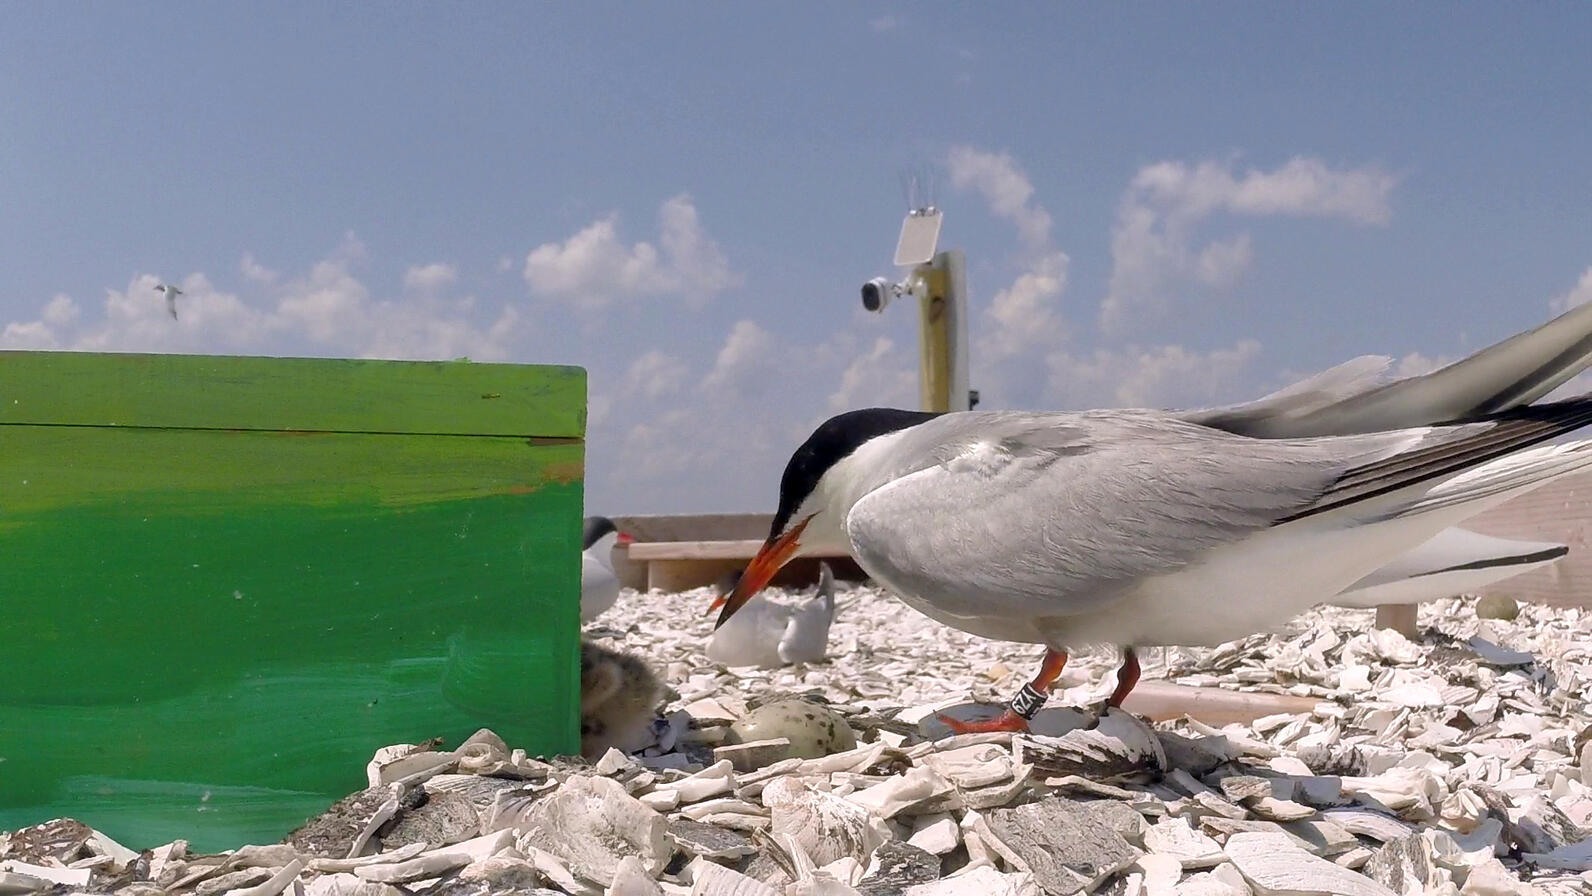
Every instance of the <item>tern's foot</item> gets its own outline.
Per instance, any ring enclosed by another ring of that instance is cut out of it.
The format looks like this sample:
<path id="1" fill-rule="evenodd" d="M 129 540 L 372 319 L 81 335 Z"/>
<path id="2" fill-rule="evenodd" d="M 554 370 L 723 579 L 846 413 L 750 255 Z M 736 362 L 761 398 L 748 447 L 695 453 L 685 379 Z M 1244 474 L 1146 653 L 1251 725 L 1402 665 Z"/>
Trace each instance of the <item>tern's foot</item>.
<path id="1" fill-rule="evenodd" d="M 1025 732 L 1029 730 L 1028 720 L 1009 709 L 999 716 L 991 719 L 964 721 L 958 720 L 944 714 L 938 714 L 937 718 L 955 734 L 987 733 L 992 732 Z"/>

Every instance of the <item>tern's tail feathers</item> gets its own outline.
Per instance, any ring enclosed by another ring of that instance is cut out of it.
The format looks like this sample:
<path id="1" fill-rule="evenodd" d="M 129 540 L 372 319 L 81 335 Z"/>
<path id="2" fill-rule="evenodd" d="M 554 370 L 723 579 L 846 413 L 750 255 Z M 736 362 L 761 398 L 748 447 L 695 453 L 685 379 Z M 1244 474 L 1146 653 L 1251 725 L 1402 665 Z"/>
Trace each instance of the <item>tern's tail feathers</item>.
<path id="1" fill-rule="evenodd" d="M 1538 327 L 1516 335 L 1454 363 L 1427 374 L 1400 380 L 1356 396 L 1324 412 L 1361 427 L 1361 431 L 1472 418 L 1522 406 L 1541 398 L 1592 364 L 1592 303 L 1571 310 Z"/>
<path id="2" fill-rule="evenodd" d="M 1331 408 L 1384 384 L 1386 372 L 1393 360 L 1385 356 L 1369 355 L 1355 358 L 1253 401 L 1192 412 L 1187 417 L 1191 422 L 1251 437 L 1271 438 L 1341 434 L 1338 430 L 1318 431 Z"/>
<path id="3" fill-rule="evenodd" d="M 1498 538 L 1453 526 L 1366 576 L 1331 601 L 1333 605 L 1367 608 L 1385 604 L 1419 603 L 1474 592 L 1495 583 L 1553 562 L 1568 553 L 1569 548 L 1564 544 Z"/>
<path id="4" fill-rule="evenodd" d="M 1372 357 L 1358 358 L 1252 403 L 1195 413 L 1190 420 L 1245 435 L 1276 438 L 1355 434 L 1466 420 L 1524 406 L 1539 399 L 1592 365 L 1592 302 L 1577 307 L 1544 324 L 1500 342 L 1431 373 L 1379 383 L 1386 359 Z"/>

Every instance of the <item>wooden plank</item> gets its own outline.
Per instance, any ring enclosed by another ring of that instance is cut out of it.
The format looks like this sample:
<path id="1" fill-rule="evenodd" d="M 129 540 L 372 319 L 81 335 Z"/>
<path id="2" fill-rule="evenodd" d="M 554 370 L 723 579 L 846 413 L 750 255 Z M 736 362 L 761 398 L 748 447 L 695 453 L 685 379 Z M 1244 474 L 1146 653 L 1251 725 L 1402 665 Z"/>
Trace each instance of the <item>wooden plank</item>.
<path id="1" fill-rule="evenodd" d="M 585 427 L 585 371 L 577 367 L 474 363 L 466 361 L 434 362 L 7 351 L 0 353 L 0 424 L 510 436 L 556 439 L 582 439 Z"/>
<path id="2" fill-rule="evenodd" d="M 714 541 L 634 542 L 628 546 L 628 558 L 634 561 L 672 560 L 750 560 L 765 542 L 757 539 Z M 849 555 L 837 554 L 804 555 L 825 558 L 841 558 Z"/>
<path id="3" fill-rule="evenodd" d="M 628 558 L 638 561 L 667 560 L 750 560 L 762 545 L 762 540 L 711 541 L 635 542 L 628 546 Z"/>
<path id="4" fill-rule="evenodd" d="M 773 518 L 773 513 L 735 513 L 632 515 L 617 515 L 607 513 L 621 530 L 630 533 L 639 542 L 699 541 L 720 541 L 767 538 Z M 604 511 L 594 508 L 590 511 L 596 513 Z"/>
<path id="5" fill-rule="evenodd" d="M 744 566 L 744 560 L 726 559 L 681 559 L 649 561 L 646 568 L 647 588 L 669 592 L 678 592 L 715 585 L 726 575 Z"/>

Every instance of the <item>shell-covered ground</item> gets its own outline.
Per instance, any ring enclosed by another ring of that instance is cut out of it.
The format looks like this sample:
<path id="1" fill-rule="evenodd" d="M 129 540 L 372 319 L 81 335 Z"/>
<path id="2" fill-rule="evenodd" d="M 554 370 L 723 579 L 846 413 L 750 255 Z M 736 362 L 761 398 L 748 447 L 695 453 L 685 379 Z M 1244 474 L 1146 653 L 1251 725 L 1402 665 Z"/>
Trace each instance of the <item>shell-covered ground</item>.
<path id="1" fill-rule="evenodd" d="M 1374 629 L 1371 611 L 1320 609 L 1277 631 L 1209 650 L 1148 651 L 1145 678 L 1253 694 L 1288 710 L 1225 726 L 1178 717 L 1152 725 L 1118 710 L 1090 729 L 1082 712 L 1046 711 L 1033 734 L 942 737 L 931 710 L 1006 699 L 1034 671 L 1037 649 L 985 641 L 932 623 L 871 586 L 842 586 L 826 661 L 770 669 L 726 668 L 707 659 L 709 592 L 626 593 L 586 634 L 593 642 L 646 659 L 671 692 L 646 746 L 630 757 L 613 751 L 595 763 L 537 761 L 484 733 L 465 745 L 387 750 L 370 767 L 371 785 L 280 845 L 210 857 L 187 856 L 179 844 L 135 857 L 78 826 L 19 832 L 0 845 L 0 892 L 31 892 L 55 880 L 79 890 L 151 896 L 157 891 L 269 896 L 296 887 L 313 894 L 492 893 L 740 894 L 1171 893 L 1431 894 L 1592 893 L 1592 721 L 1582 700 L 1592 669 L 1592 620 L 1580 611 L 1526 606 L 1513 621 L 1477 619 L 1474 600 L 1455 599 L 1422 606 L 1418 641 Z M 749 747 L 730 743 L 762 705 L 793 696 L 806 698 L 799 715 L 830 724 L 827 756 L 791 757 L 780 742 Z M 1111 688 L 1115 656 L 1075 657 L 1052 706 L 1088 708 Z M 831 737 L 837 718 L 856 744 Z"/>

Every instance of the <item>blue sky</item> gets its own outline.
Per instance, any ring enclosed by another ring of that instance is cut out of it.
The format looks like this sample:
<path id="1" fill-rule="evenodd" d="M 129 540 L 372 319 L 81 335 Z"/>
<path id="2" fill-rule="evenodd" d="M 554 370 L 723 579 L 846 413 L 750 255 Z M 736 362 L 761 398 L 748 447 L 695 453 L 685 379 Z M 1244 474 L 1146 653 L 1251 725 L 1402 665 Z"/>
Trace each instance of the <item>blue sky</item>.
<path id="1" fill-rule="evenodd" d="M 1589 5 L 1319 4 L 943 5 L 6 3 L 0 39 L 0 259 L 11 276 L 0 296 L 0 347 L 489 360 L 578 364 L 591 371 L 588 509 L 615 513 L 770 509 L 788 452 L 823 417 L 848 407 L 916 402 L 916 317 L 903 307 L 870 317 L 855 298 L 861 280 L 886 273 L 903 209 L 899 173 L 925 171 L 947 216 L 943 244 L 967 251 L 973 307 L 972 382 L 990 407 L 1184 406 L 1244 399 L 1361 353 L 1386 354 L 1412 372 L 1548 319 L 1555 307 L 1592 298 L 1592 62 L 1585 50 Z M 170 279 L 185 289 L 173 323 L 153 284 Z"/>

